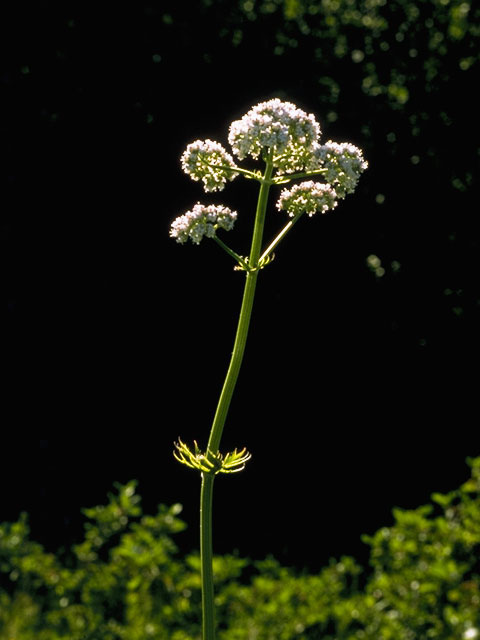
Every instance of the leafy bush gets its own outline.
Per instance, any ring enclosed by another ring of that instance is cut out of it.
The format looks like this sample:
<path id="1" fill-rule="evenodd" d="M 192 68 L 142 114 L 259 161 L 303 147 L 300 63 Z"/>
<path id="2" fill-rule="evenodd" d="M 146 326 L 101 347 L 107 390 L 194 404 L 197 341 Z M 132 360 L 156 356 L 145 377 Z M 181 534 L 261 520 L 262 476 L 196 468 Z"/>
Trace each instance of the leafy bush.
<path id="1" fill-rule="evenodd" d="M 446 494 L 433 494 L 431 504 L 412 510 L 394 509 L 394 524 L 363 538 L 370 547 L 370 568 L 364 570 L 350 557 L 333 560 L 316 576 L 283 567 L 272 558 L 251 565 L 247 560 L 228 555 L 215 558 L 219 637 L 223 640 L 410 640 L 452 640 L 480 638 L 480 458 L 469 460 L 472 475 L 459 489 Z M 108 505 L 83 510 L 87 520 L 83 541 L 64 552 L 48 553 L 30 538 L 26 514 L 16 522 L 0 525 L 0 640 L 142 640 L 149 639 L 190 640 L 200 638 L 200 596 L 199 557 L 193 553 L 182 558 L 172 538 L 186 526 L 178 517 L 181 507 L 160 505 L 156 515 L 142 515 L 139 496 L 135 492 L 136 482 L 117 486 L 117 493 L 110 495 Z"/>

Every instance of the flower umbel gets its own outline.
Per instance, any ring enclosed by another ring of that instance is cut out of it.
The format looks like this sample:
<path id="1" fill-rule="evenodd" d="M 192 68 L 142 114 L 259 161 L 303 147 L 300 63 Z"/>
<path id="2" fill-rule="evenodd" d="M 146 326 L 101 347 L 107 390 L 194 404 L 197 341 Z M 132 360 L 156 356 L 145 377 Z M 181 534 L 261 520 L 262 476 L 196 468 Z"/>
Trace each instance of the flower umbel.
<path id="1" fill-rule="evenodd" d="M 312 156 L 313 151 L 318 147 L 318 139 L 320 135 L 320 127 L 312 114 L 308 114 L 289 102 L 284 102 L 278 99 L 272 100 L 258 104 L 239 120 L 233 122 L 230 126 L 228 139 L 236 156 L 241 160 L 248 156 L 256 158 L 269 152 L 273 153 L 273 164 L 277 169 L 279 173 L 290 173 L 303 170 Z"/>
<path id="2" fill-rule="evenodd" d="M 170 237 L 175 238 L 177 242 L 184 244 L 189 238 L 194 244 L 199 244 L 204 236 L 212 238 L 216 235 L 216 229 L 221 228 L 228 231 L 232 229 L 237 217 L 237 213 L 222 205 L 211 205 L 207 206 L 200 203 L 197 203 L 192 210 L 176 218 L 171 224 Z"/>
<path id="3" fill-rule="evenodd" d="M 310 217 L 318 211 L 322 213 L 337 206 L 337 193 L 330 185 L 311 181 L 306 181 L 292 187 L 290 190 L 286 189 L 282 190 L 281 194 L 276 206 L 280 210 L 286 210 L 291 218 L 306 213 Z"/>
<path id="4" fill-rule="evenodd" d="M 333 185 L 338 197 L 343 199 L 348 194 L 353 193 L 357 185 L 361 173 L 368 167 L 368 163 L 364 160 L 362 151 L 354 145 L 350 143 L 336 143 L 330 140 L 325 144 L 318 147 L 314 154 L 319 167 L 327 170 L 324 176 L 326 181 Z"/>
<path id="5" fill-rule="evenodd" d="M 233 180 L 238 174 L 235 170 L 235 164 L 232 157 L 220 143 L 208 139 L 204 141 L 197 140 L 187 146 L 187 148 L 181 157 L 182 169 L 195 181 L 202 181 L 206 192 L 223 190 L 227 180 Z"/>

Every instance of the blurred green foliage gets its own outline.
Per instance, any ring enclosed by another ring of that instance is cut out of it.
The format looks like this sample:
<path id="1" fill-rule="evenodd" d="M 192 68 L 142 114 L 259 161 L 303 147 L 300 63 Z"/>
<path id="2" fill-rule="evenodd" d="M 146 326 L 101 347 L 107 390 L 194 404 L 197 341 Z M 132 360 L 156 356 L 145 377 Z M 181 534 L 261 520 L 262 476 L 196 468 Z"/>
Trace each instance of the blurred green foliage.
<path id="1" fill-rule="evenodd" d="M 359 66 L 363 92 L 372 97 L 385 95 L 394 108 L 404 105 L 409 99 L 415 86 L 422 87 L 422 93 L 437 91 L 439 82 L 443 83 L 460 71 L 468 71 L 479 62 L 480 8 L 467 0 L 423 0 L 417 3 L 405 0 L 274 0 L 241 0 L 239 6 L 242 13 L 250 22 L 283 13 L 283 19 L 275 33 L 276 44 L 275 53 L 280 55 L 301 45 L 304 61 L 309 60 L 305 47 L 313 47 L 314 60 L 323 62 L 328 69 L 334 59 L 342 59 Z M 339 86 L 331 86 L 332 99 L 338 97 Z M 241 41 L 237 30 L 232 42 Z"/>
<path id="2" fill-rule="evenodd" d="M 94 147 L 103 140 L 113 176 L 109 196 L 115 192 L 119 167 L 141 183 L 145 201 L 154 202 L 160 162 L 172 186 L 180 174 L 175 158 L 194 130 L 199 137 L 214 136 L 253 104 L 276 95 L 316 114 L 322 125 L 324 138 L 347 139 L 362 148 L 370 164 L 353 203 L 346 208 L 345 255 L 358 264 L 374 253 L 387 271 L 372 296 L 382 323 L 366 323 L 373 333 L 386 335 L 394 343 L 445 353 L 450 346 L 472 352 L 472 341 L 478 349 L 478 319 L 480 311 L 478 236 L 476 232 L 480 146 L 476 133 L 479 105 L 475 89 L 478 84 L 480 56 L 480 3 L 467 0 L 204 0 L 191 4 L 171 0 L 120 3 L 114 10 L 83 4 L 61 10 L 41 7 L 28 22 L 20 9 L 17 27 L 21 35 L 11 71 L 3 76 L 9 92 L 8 106 L 12 148 L 19 156 L 11 175 L 23 176 L 31 156 L 32 135 L 46 136 L 54 158 L 62 158 L 77 146 L 64 143 L 71 136 Z M 121 130 L 129 142 L 121 159 L 115 151 Z M 37 166 L 50 166 L 42 160 L 32 163 L 32 180 L 37 179 Z M 391 279 L 391 262 L 401 263 L 403 269 Z M 46 31 L 52 34 L 36 46 L 33 37 Z M 165 190 L 165 197 L 175 198 L 176 189 Z M 195 98 L 204 95 L 217 96 L 216 101 Z M 9 297 L 15 299 L 19 285 L 14 285 Z M 71 166 L 59 160 L 56 171 Z M 158 155 L 159 147 L 166 144 L 168 153 Z M 70 180 L 81 172 L 65 171 Z M 23 147 L 17 143 L 21 133 L 26 138 Z M 32 186 L 22 192 L 36 193 Z M 350 234 L 356 243 L 347 244 Z M 41 184 L 47 184 L 51 170 Z"/>
<path id="3" fill-rule="evenodd" d="M 470 459 L 471 476 L 457 491 L 433 495 L 431 504 L 412 510 L 393 509 L 394 523 L 363 539 L 370 547 L 370 568 L 362 568 L 350 556 L 333 561 L 316 575 L 283 567 L 273 557 L 256 563 L 230 555 L 215 558 L 219 638 L 226 640 L 311 640 L 466 639 L 480 637 L 480 458 Z M 156 515 L 142 515 L 134 481 L 119 486 L 106 505 L 83 510 L 87 519 L 83 540 L 69 549 L 50 554 L 30 539 L 27 517 L 0 526 L 0 640 L 140 640 L 151 639 L 189 640 L 200 638 L 200 596 L 199 557 L 193 553 L 183 558 L 172 538 L 186 527 L 178 517 L 181 505 L 160 506 Z"/>

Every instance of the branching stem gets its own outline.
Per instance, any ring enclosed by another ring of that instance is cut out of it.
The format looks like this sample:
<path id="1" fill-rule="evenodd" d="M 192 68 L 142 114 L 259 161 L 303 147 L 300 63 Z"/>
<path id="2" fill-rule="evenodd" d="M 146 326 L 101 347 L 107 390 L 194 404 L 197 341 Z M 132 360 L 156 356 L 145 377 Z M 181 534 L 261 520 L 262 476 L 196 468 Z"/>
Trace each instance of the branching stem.
<path id="1" fill-rule="evenodd" d="M 222 241 L 216 234 L 213 238 L 221 248 L 225 250 L 229 255 L 235 259 L 244 270 L 248 271 L 248 265 L 244 258 L 243 258 Z"/>
<path id="2" fill-rule="evenodd" d="M 260 261 L 264 260 L 271 254 L 281 241 L 292 228 L 302 215 L 302 213 L 293 217 L 285 226 L 265 250 L 260 257 Z"/>
<path id="3" fill-rule="evenodd" d="M 293 180 L 317 176 L 320 176 L 327 172 L 327 169 L 320 169 L 313 171 L 305 172 L 294 174 L 282 174 L 273 179 L 274 184 L 285 184 Z"/>
<path id="4" fill-rule="evenodd" d="M 261 175 L 251 171 L 242 168 L 235 165 L 234 166 L 224 165 L 220 165 L 204 161 L 204 165 L 217 169 L 222 169 L 234 173 L 239 173 L 243 175 L 248 178 L 252 179 L 261 180 Z"/>

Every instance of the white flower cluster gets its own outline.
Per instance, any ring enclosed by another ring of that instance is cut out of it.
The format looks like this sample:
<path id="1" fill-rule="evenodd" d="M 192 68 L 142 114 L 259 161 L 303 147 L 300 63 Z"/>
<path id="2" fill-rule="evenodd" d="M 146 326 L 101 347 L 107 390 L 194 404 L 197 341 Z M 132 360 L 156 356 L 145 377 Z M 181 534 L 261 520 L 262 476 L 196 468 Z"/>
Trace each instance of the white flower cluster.
<path id="1" fill-rule="evenodd" d="M 248 156 L 257 159 L 261 154 L 265 156 L 269 152 L 273 153 L 274 165 L 279 173 L 290 173 L 303 170 L 308 164 L 318 146 L 318 139 L 320 135 L 320 127 L 312 114 L 308 114 L 289 102 L 284 102 L 278 99 L 273 99 L 255 106 L 239 120 L 233 122 L 230 126 L 228 139 L 236 156 L 241 160 Z"/>
<path id="2" fill-rule="evenodd" d="M 315 151 L 315 157 L 318 164 L 318 168 L 323 168 L 327 170 L 323 178 L 329 183 L 333 185 L 339 198 L 345 198 L 346 194 L 353 193 L 357 185 L 361 173 L 368 167 L 368 163 L 363 158 L 362 151 L 351 143 L 335 143 L 330 140 Z"/>
<path id="3" fill-rule="evenodd" d="M 228 180 L 232 180 L 239 174 L 234 171 L 235 165 L 233 158 L 220 143 L 208 139 L 206 140 L 197 140 L 188 145 L 181 158 L 182 169 L 196 181 L 202 180 L 206 192 L 222 190 Z"/>
<path id="4" fill-rule="evenodd" d="M 359 148 L 349 143 L 337 143 L 329 141 L 321 146 L 319 140 L 321 132 L 315 117 L 298 108 L 292 103 L 275 98 L 255 105 L 240 119 L 230 125 L 228 139 L 235 155 L 242 161 L 248 156 L 254 159 L 261 158 L 274 166 L 269 184 L 282 184 L 294 179 L 319 177 L 326 182 L 305 181 L 281 192 L 277 205 L 278 210 L 286 210 L 291 218 L 305 213 L 310 216 L 317 212 L 323 213 L 336 207 L 339 200 L 355 190 L 361 174 L 368 166 Z M 182 168 L 192 179 L 203 182 L 205 191 L 215 191 L 223 189 L 227 181 L 232 180 L 241 173 L 248 178 L 263 179 L 260 172 L 253 172 L 237 166 L 233 158 L 220 143 L 207 139 L 195 141 L 188 145 L 181 158 Z M 177 218 L 171 225 L 170 236 L 183 244 L 189 239 L 198 245 L 203 237 L 215 237 L 217 228 L 232 229 L 238 214 L 221 205 L 203 205 L 198 203 L 192 210 Z"/>
<path id="5" fill-rule="evenodd" d="M 216 229 L 221 228 L 228 231 L 232 229 L 237 217 L 237 213 L 222 205 L 211 205 L 207 206 L 200 203 L 197 203 L 192 210 L 176 218 L 171 225 L 170 237 L 175 238 L 177 242 L 184 244 L 189 238 L 194 244 L 199 244 L 204 236 L 211 238 L 215 236 Z"/>
<path id="6" fill-rule="evenodd" d="M 299 184 L 295 185 L 289 190 L 284 188 L 276 205 L 278 209 L 287 211 L 290 217 L 294 217 L 303 213 L 307 213 L 310 217 L 319 210 L 321 214 L 337 206 L 337 194 L 330 184 L 319 183 L 312 181 L 306 181 Z"/>

